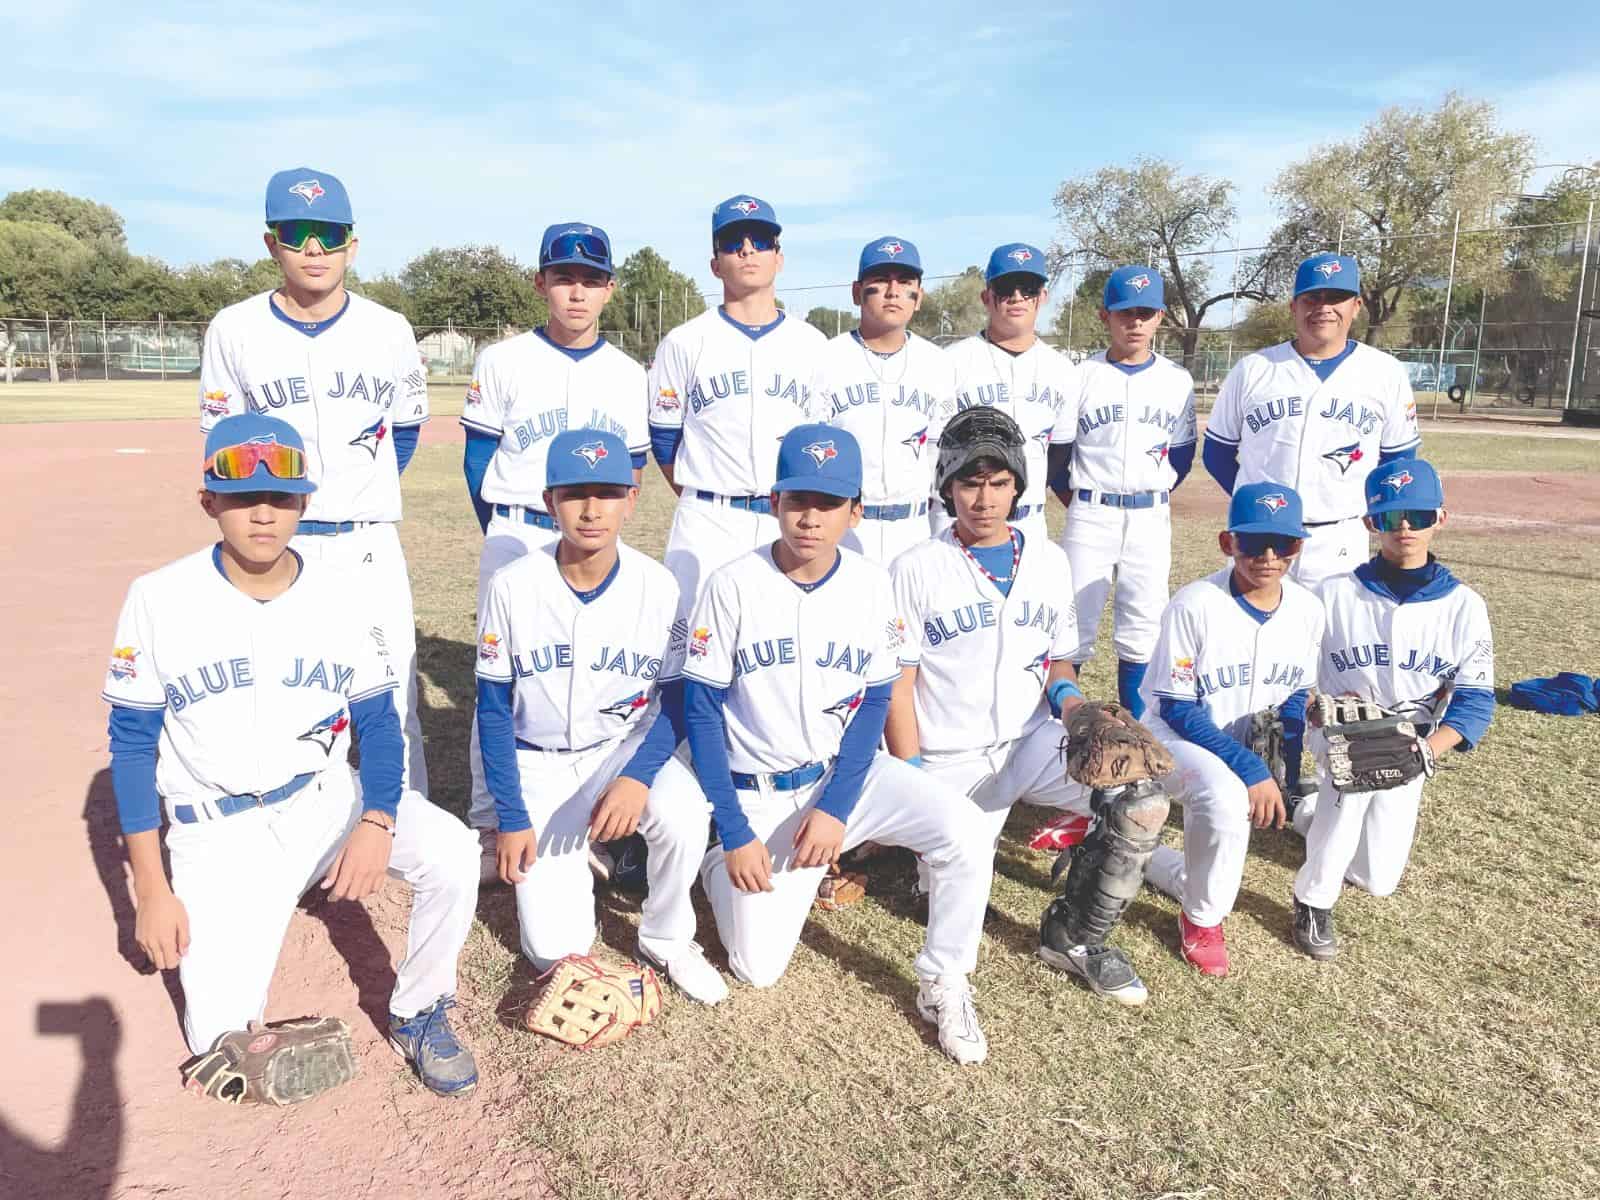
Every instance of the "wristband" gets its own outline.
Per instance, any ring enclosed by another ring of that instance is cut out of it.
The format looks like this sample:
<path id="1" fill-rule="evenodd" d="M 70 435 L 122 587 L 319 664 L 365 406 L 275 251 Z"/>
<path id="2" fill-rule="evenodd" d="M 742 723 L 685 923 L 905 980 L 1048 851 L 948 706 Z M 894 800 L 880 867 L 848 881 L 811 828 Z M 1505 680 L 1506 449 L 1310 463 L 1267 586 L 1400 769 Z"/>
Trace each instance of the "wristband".
<path id="1" fill-rule="evenodd" d="M 909 765 L 918 768 L 922 768 L 924 764 L 922 755 L 919 753 L 903 760 Z"/>
<path id="2" fill-rule="evenodd" d="M 379 828 L 386 832 L 393 838 L 396 834 L 395 828 L 374 817 L 369 814 L 365 814 L 360 819 L 360 823 L 369 824 Z"/>
<path id="3" fill-rule="evenodd" d="M 1061 715 L 1064 699 L 1070 696 L 1081 700 L 1084 699 L 1084 694 L 1076 683 L 1070 680 L 1061 679 L 1050 685 L 1046 696 L 1053 716 L 1059 719 Z"/>

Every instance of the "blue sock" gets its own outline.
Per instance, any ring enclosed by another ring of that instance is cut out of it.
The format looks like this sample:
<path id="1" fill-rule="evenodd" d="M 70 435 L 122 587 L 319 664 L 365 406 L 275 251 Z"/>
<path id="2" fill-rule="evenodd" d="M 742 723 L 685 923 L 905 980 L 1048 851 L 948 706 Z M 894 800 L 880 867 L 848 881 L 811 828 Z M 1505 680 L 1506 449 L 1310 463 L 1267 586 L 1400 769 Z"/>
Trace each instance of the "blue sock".
<path id="1" fill-rule="evenodd" d="M 1135 719 L 1142 719 L 1144 708 L 1139 692 L 1148 667 L 1148 663 L 1138 663 L 1120 659 L 1118 666 L 1118 689 L 1120 702 L 1128 709 Z"/>

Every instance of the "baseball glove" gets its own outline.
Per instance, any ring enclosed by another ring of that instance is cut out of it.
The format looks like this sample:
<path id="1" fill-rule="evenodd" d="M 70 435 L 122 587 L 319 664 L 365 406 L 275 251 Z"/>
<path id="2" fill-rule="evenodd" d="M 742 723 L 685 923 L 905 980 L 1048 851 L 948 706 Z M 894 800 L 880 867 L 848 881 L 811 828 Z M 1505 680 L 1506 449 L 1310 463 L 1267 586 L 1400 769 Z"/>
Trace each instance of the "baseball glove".
<path id="1" fill-rule="evenodd" d="M 611 1045 L 654 1018 L 661 1010 L 663 998 L 659 980 L 651 967 L 610 968 L 587 956 L 571 955 L 560 960 L 540 977 L 539 997 L 527 1012 L 524 1024 L 529 1030 L 582 1049 Z"/>
<path id="2" fill-rule="evenodd" d="M 1431 777 L 1435 770 L 1435 755 L 1412 721 L 1376 703 L 1358 698 L 1318 695 L 1313 714 L 1327 741 L 1329 774 L 1336 789 L 1343 793 L 1393 789 L 1419 777 Z"/>
<path id="3" fill-rule="evenodd" d="M 1166 775 L 1174 769 L 1174 761 L 1166 748 L 1120 704 L 1107 702 L 1086 702 L 1074 709 L 1065 719 L 1067 742 L 1065 753 L 1066 772 L 1069 777 L 1092 788 L 1107 789 Z"/>
<path id="4" fill-rule="evenodd" d="M 1249 749 L 1264 761 L 1281 791 L 1286 787 L 1286 762 L 1284 746 L 1284 730 L 1281 715 L 1277 709 L 1267 708 L 1251 715 L 1250 737 Z"/>
<path id="5" fill-rule="evenodd" d="M 230 1104 L 269 1104 L 282 1106 L 301 1102 L 352 1079 L 356 1072 L 349 1027 L 342 1019 L 331 1017 L 308 1017 L 265 1024 L 252 1023 L 246 1031 L 230 1031 L 219 1036 L 209 1051 L 182 1071 L 187 1089 Z"/>
<path id="6" fill-rule="evenodd" d="M 856 903 L 864 899 L 866 895 L 866 875 L 854 872 L 842 872 L 837 865 L 830 865 L 819 886 L 813 907 L 823 911 L 835 911 Z"/>

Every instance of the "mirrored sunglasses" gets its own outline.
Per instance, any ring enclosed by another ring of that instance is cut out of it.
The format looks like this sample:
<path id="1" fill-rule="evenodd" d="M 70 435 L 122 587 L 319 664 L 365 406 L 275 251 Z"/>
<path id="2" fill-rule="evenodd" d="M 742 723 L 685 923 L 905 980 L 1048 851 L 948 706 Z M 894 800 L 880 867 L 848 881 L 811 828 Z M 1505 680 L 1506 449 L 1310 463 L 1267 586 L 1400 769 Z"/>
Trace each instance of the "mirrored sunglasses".
<path id="1" fill-rule="evenodd" d="M 603 240 L 591 234 L 570 233 L 561 235 L 552 240 L 542 257 L 542 262 L 546 263 L 579 259 L 595 264 L 601 268 L 609 270 L 610 256 L 608 248 Z"/>
<path id="2" fill-rule="evenodd" d="M 284 480 L 301 480 L 307 477 L 306 457 L 303 451 L 295 447 L 274 442 L 250 442 L 219 449 L 206 460 L 204 469 L 208 475 L 219 480 L 247 480 L 253 476 L 258 465 L 265 466 L 268 473 L 276 478 Z"/>
<path id="3" fill-rule="evenodd" d="M 1240 532 L 1233 535 L 1239 552 L 1245 556 L 1253 558 L 1262 557 L 1269 548 L 1281 559 L 1291 557 L 1301 551 L 1303 539 L 1282 534 L 1253 532 Z"/>
<path id="4" fill-rule="evenodd" d="M 1033 300 L 1038 299 L 1044 289 L 1043 281 L 1033 276 L 1016 277 L 1011 275 L 992 280 L 988 285 L 991 296 L 997 300 L 1006 300 L 1019 293 L 1024 300 Z"/>
<path id="5" fill-rule="evenodd" d="M 1395 509 L 1373 515 L 1371 519 L 1380 532 L 1391 533 L 1400 531 L 1403 522 L 1414 531 L 1428 528 L 1436 524 L 1438 515 L 1436 510 L 1427 510 Z"/>
<path id="6" fill-rule="evenodd" d="M 769 231 L 761 232 L 746 229 L 740 230 L 725 231 L 717 235 L 714 241 L 715 249 L 722 254 L 738 254 L 747 240 L 754 252 L 763 252 L 776 249 L 778 245 L 778 236 Z"/>
<path id="7" fill-rule="evenodd" d="M 274 238 L 281 246 L 293 251 L 302 251 L 313 236 L 325 252 L 334 252 L 347 247 L 352 235 L 352 227 L 337 223 L 305 219 L 295 219 L 276 223 L 271 228 Z"/>

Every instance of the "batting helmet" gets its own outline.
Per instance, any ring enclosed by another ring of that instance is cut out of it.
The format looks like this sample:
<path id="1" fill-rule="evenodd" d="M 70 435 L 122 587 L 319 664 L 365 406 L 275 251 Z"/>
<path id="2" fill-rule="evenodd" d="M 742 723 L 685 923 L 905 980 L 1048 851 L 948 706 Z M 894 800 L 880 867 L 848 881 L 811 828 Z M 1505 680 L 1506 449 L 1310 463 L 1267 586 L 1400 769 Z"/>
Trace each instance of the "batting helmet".
<path id="1" fill-rule="evenodd" d="M 962 476 L 975 461 L 986 457 L 997 461 L 1014 475 L 1019 498 L 1027 488 L 1026 439 L 1015 421 L 1003 411 L 987 406 L 975 405 L 959 412 L 948 422 L 941 436 L 935 474 L 936 492 L 953 516 L 949 490 L 952 481 Z"/>

